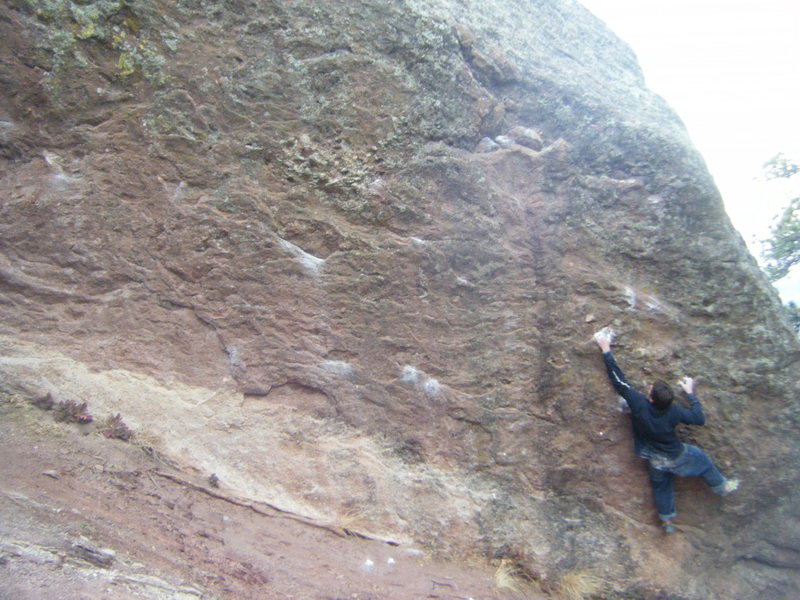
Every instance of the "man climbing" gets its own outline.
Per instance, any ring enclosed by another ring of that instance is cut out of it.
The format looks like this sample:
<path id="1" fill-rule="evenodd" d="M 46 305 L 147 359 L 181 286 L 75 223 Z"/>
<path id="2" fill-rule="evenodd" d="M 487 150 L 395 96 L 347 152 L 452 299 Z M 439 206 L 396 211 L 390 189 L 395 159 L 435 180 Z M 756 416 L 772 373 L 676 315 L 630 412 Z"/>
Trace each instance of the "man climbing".
<path id="1" fill-rule="evenodd" d="M 608 327 L 595 333 L 594 338 L 602 352 L 608 376 L 614 389 L 626 402 L 631 412 L 635 453 L 648 461 L 648 474 L 657 510 L 665 533 L 674 533 L 675 529 L 672 521 L 676 515 L 673 488 L 673 476 L 701 476 L 715 493 L 725 496 L 736 490 L 739 484 L 737 479 L 727 479 L 719 471 L 703 450 L 692 445 L 681 443 L 674 430 L 678 423 L 693 425 L 704 425 L 705 419 L 702 408 L 694 392 L 694 380 L 688 377 L 681 379 L 680 386 L 687 394 L 691 408 L 687 409 L 673 402 L 673 392 L 665 382 L 659 380 L 651 386 L 646 396 L 631 387 L 613 358 L 610 347 L 615 333 Z"/>

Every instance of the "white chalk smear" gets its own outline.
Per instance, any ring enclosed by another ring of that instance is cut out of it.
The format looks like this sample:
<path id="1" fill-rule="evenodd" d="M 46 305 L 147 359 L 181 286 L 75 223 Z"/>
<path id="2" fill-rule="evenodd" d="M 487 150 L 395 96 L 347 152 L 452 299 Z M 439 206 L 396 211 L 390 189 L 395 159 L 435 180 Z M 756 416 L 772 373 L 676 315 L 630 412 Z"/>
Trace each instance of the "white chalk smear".
<path id="1" fill-rule="evenodd" d="M 405 365 L 401 371 L 400 377 L 403 382 L 412 384 L 420 391 L 430 398 L 437 396 L 441 394 L 441 386 L 435 378 L 427 377 L 418 369 L 411 365 Z"/>
<path id="2" fill-rule="evenodd" d="M 186 188 L 186 184 L 181 180 L 175 188 L 172 195 L 172 201 L 176 201 L 180 199 L 182 195 Z"/>
<path id="3" fill-rule="evenodd" d="M 635 309 L 637 302 L 637 295 L 634 289 L 626 285 L 624 294 L 627 301 L 631 309 Z"/>
<path id="4" fill-rule="evenodd" d="M 374 567 L 374 563 L 375 562 L 368 558 L 362 563 L 361 568 L 361 570 L 367 572 L 371 571 Z"/>
<path id="5" fill-rule="evenodd" d="M 441 387 L 438 381 L 432 378 L 427 378 L 422 386 L 422 388 L 425 394 L 430 397 L 437 396 L 441 393 Z"/>
<path id="6" fill-rule="evenodd" d="M 315 278 L 319 277 L 321 267 L 325 264 L 325 259 L 314 256 L 306 252 L 294 244 L 279 237 L 279 243 L 282 249 L 294 257 L 306 270 L 310 274 Z"/>
<path id="7" fill-rule="evenodd" d="M 343 361 L 329 360 L 320 363 L 319 367 L 330 373 L 348 378 L 354 374 L 354 368 L 348 363 Z"/>
<path id="8" fill-rule="evenodd" d="M 407 383 L 416 383 L 419 379 L 419 371 L 414 367 L 410 365 L 405 365 L 401 372 L 401 380 Z"/>

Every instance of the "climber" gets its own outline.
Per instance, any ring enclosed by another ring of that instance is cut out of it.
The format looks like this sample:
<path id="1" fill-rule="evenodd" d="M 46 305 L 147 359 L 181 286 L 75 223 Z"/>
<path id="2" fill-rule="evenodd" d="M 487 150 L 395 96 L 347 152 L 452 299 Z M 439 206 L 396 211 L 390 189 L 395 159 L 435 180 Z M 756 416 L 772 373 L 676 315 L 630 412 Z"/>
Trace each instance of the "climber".
<path id="1" fill-rule="evenodd" d="M 613 387 L 626 402 L 631 412 L 635 453 L 648 461 L 648 473 L 654 499 L 665 533 L 674 533 L 675 529 L 672 521 L 676 515 L 673 490 L 673 476 L 701 476 L 715 493 L 725 496 L 736 490 L 740 484 L 737 479 L 724 477 L 702 449 L 680 442 L 675 431 L 676 424 L 703 425 L 705 421 L 703 410 L 694 392 L 695 381 L 686 376 L 678 383 L 688 396 L 691 408 L 687 409 L 673 402 L 673 393 L 668 384 L 662 381 L 655 382 L 649 389 L 647 396 L 632 388 L 617 365 L 611 353 L 611 344 L 615 333 L 609 328 L 605 328 L 594 334 L 594 339 L 602 351 L 607 373 Z"/>

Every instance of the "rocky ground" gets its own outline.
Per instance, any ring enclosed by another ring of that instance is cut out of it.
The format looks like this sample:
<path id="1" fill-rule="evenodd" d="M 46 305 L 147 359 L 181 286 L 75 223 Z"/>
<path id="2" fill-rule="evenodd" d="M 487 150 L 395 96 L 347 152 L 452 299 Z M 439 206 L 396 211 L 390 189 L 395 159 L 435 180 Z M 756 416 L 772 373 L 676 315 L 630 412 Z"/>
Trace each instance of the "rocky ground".
<path id="1" fill-rule="evenodd" d="M 487 563 L 433 560 L 424 550 L 359 537 L 355 516 L 352 523 L 322 524 L 257 503 L 241 501 L 196 475 L 191 468 L 167 462 L 135 439 L 128 443 L 81 431 L 81 426 L 54 422 L 50 413 L 40 411 L 18 397 L 4 396 L 0 405 L 0 437 L 3 441 L 4 459 L 0 465 L 0 587 L 0 599 L 162 598 L 357 599 L 498 599 L 521 597 L 509 585 L 522 589 L 522 580 L 495 579 L 495 567 Z M 527 590 L 525 598 L 544 597 Z"/>

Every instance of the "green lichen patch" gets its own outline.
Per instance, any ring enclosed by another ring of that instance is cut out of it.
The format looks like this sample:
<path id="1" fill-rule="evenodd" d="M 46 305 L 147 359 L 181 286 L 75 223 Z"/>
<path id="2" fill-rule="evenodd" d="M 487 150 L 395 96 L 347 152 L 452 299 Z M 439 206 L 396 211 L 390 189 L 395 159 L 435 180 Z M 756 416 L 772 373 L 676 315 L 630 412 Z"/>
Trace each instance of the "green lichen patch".
<path id="1" fill-rule="evenodd" d="M 79 3 L 68 0 L 27 0 L 27 4 L 31 7 L 41 22 L 54 27 L 69 30 L 76 39 L 82 40 L 93 38 L 104 40 L 110 39 L 113 28 L 131 17 L 123 14 L 128 11 L 126 0 L 101 0 Z"/>
<path id="2" fill-rule="evenodd" d="M 78 2 L 67 0 L 25 0 L 42 27 L 45 35 L 40 39 L 40 47 L 50 63 L 50 78 L 57 78 L 73 69 L 87 68 L 91 63 L 85 60 L 82 48 L 83 44 L 97 43 L 114 54 L 115 76 L 122 80 L 139 72 L 150 84 L 163 85 L 167 80 L 163 68 L 166 62 L 160 47 L 162 42 L 170 52 L 177 48 L 178 36 L 173 30 L 142 26 L 142 16 L 135 11 L 133 5 L 125 0 L 93 0 Z"/>

